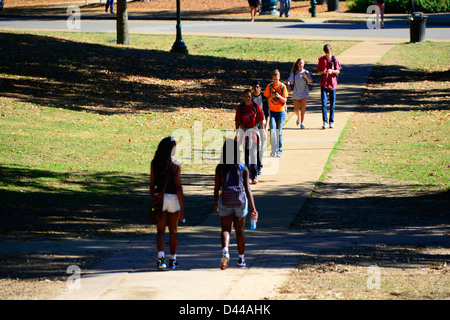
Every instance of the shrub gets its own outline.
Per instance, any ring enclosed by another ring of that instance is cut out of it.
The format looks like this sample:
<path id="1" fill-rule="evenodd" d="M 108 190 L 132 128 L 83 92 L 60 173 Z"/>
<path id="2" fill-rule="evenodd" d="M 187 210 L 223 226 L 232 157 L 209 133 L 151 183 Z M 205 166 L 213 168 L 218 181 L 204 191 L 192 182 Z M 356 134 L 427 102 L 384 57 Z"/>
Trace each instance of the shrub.
<path id="1" fill-rule="evenodd" d="M 414 3 L 415 7 L 415 11 L 417 11 L 429 13 L 448 12 L 450 11 L 450 0 L 415 0 Z M 409 11 L 409 0 L 386 0 L 386 4 L 385 13 L 404 13 Z M 351 12 L 360 12 L 365 13 L 368 7 L 369 6 L 374 4 L 374 0 L 347 0 L 348 6 Z"/>

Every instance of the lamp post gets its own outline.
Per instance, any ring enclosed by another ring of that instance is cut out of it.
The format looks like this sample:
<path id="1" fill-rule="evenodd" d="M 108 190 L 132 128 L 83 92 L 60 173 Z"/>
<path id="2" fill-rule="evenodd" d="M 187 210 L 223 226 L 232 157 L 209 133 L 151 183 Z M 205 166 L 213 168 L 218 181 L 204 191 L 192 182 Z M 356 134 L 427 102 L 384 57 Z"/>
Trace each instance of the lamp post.
<path id="1" fill-rule="evenodd" d="M 182 38 L 181 27 L 181 19 L 180 0 L 177 0 L 177 16 L 176 35 L 176 39 L 172 47 L 171 52 L 179 53 L 184 54 L 188 54 L 187 46 L 185 44 Z"/>
<path id="2" fill-rule="evenodd" d="M 316 4 L 317 4 L 316 0 L 312 0 L 310 1 L 311 3 L 311 9 L 310 7 L 308 11 L 311 13 L 312 17 L 316 17 Z"/>

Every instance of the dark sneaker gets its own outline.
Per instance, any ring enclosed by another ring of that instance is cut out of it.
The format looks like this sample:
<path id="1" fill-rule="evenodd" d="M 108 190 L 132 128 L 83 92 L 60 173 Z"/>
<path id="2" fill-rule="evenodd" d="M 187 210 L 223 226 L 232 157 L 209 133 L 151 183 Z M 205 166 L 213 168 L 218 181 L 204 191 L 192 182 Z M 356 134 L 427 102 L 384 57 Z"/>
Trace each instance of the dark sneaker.
<path id="1" fill-rule="evenodd" d="M 165 262 L 165 258 L 163 257 L 161 258 L 159 258 L 157 263 L 157 267 L 159 270 L 163 270 L 166 269 L 167 266 Z"/>
<path id="2" fill-rule="evenodd" d="M 171 269 L 175 269 L 179 268 L 179 265 L 176 259 L 169 259 L 169 268 Z"/>

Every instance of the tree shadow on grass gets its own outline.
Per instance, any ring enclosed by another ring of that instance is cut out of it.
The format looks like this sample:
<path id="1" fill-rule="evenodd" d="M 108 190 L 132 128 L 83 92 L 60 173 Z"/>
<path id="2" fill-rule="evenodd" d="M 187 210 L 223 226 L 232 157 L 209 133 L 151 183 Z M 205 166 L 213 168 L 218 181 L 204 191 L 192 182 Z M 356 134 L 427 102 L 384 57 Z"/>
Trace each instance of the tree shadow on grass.
<path id="1" fill-rule="evenodd" d="M 448 212 L 450 212 L 450 190 L 432 193 L 424 192 L 413 195 L 409 194 L 410 186 L 387 186 L 382 184 L 364 183 L 321 183 L 319 188 L 315 189 L 313 196 L 308 199 L 291 224 L 291 228 L 304 230 L 321 229 L 369 231 L 376 230 L 385 230 L 401 228 L 442 226 L 445 228 L 449 228 Z"/>
<path id="2" fill-rule="evenodd" d="M 450 88 L 446 86 L 439 87 L 434 85 L 437 82 L 450 82 L 450 70 L 442 71 L 428 72 L 408 69 L 403 66 L 393 65 L 388 66 L 375 66 L 368 80 L 367 84 L 370 88 L 366 90 L 360 102 L 357 112 L 375 112 L 408 111 L 447 110 L 450 108 Z M 403 83 L 409 84 L 409 88 L 400 85 Z M 431 83 L 428 88 L 426 82 Z M 399 86 L 394 86 L 399 83 Z"/>
<path id="3" fill-rule="evenodd" d="M 76 110 L 87 110 L 109 114 L 142 111 L 173 111 L 180 107 L 235 108 L 235 104 L 240 100 L 241 94 L 235 91 L 236 86 L 249 86 L 254 79 L 263 80 L 262 76 L 270 79 L 271 71 L 281 63 L 243 60 L 190 55 L 186 56 L 158 50 L 148 50 L 82 43 L 46 36 L 26 34 L 0 33 L 1 48 L 0 73 L 0 84 L 3 96 L 20 101 Z M 283 64 L 286 70 L 291 64 Z"/>
<path id="4" fill-rule="evenodd" d="M 5 236 L 9 236 L 31 240 L 40 237 L 47 239 L 60 239 L 82 237 L 101 237 L 134 236 L 133 232 L 135 228 L 139 235 L 148 225 L 148 211 L 151 204 L 149 190 L 149 174 L 129 174 L 113 172 L 79 173 L 81 174 L 59 173 L 42 170 L 0 166 L 0 179 L 3 186 L 8 186 L 8 190 L 0 190 L 0 199 L 3 209 L 0 219 L 0 233 Z M 213 179 L 209 176 L 191 174 L 182 176 L 185 192 L 186 213 L 187 219 L 192 225 L 200 223 L 211 212 L 212 204 L 212 194 L 199 192 L 193 189 L 204 189 L 204 184 Z"/>

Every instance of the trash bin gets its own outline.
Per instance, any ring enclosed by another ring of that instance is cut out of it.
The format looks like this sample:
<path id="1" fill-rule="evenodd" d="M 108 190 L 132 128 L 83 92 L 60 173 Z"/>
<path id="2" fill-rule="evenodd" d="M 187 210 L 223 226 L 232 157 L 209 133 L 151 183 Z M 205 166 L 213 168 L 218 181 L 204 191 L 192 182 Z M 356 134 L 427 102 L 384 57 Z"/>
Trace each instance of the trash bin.
<path id="1" fill-rule="evenodd" d="M 279 14 L 278 7 L 278 0 L 262 0 L 262 6 L 261 10 L 260 15 L 277 15 Z"/>
<path id="2" fill-rule="evenodd" d="M 328 7 L 328 11 L 339 11 L 339 0 L 327 0 Z"/>
<path id="3" fill-rule="evenodd" d="M 410 42 L 421 42 L 425 41 L 426 19 L 427 21 L 428 16 L 424 16 L 422 12 L 413 12 L 410 17 L 409 15 L 410 35 Z"/>

